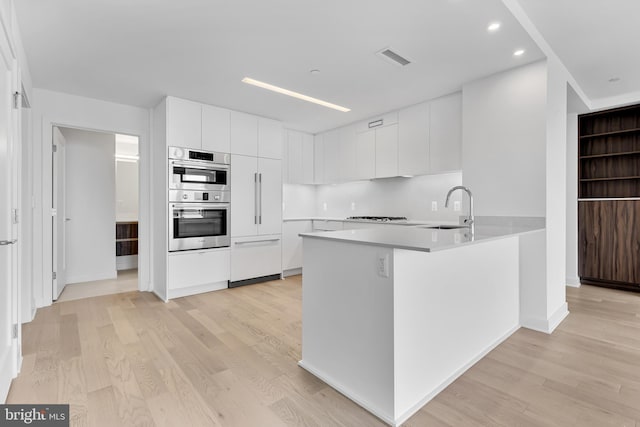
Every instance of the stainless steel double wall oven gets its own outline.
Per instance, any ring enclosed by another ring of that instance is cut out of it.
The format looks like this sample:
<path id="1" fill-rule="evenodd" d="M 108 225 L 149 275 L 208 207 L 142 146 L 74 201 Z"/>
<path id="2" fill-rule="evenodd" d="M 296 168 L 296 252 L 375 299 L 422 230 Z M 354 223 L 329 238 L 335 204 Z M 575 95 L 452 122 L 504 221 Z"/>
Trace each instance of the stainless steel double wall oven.
<path id="1" fill-rule="evenodd" d="M 169 226 L 169 251 L 191 250 L 222 247 L 228 247 L 230 243 L 230 154 L 226 153 L 209 152 L 169 146 L 169 210 L 168 214 Z"/>

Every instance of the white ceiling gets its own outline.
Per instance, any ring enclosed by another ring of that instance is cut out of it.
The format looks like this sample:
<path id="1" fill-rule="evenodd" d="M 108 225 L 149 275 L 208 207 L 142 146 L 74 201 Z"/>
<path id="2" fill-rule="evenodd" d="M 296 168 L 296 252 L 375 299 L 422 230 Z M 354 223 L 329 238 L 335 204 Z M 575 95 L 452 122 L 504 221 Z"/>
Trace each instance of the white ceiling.
<path id="1" fill-rule="evenodd" d="M 519 0 L 520 4 L 547 42 L 562 61 L 588 97 L 593 100 L 640 91 L 640 0 Z M 618 82 L 609 82 L 610 78 L 620 78 Z"/>
<path id="2" fill-rule="evenodd" d="M 330 0 L 135 0 L 18 0 L 15 5 L 35 87 L 144 107 L 153 107 L 167 94 L 282 120 L 289 127 L 314 133 L 459 90 L 462 84 L 484 76 L 543 58 L 543 54 L 499 0 L 404 0 L 400 1 Z M 350 113 L 341 113 L 241 83 L 246 76 L 351 108 Z M 374 53 L 389 46 L 414 62 L 404 68 L 399 68 L 380 59 Z M 492 35 L 486 31 L 490 21 L 502 21 L 502 28 Z M 516 48 L 527 49 L 520 58 L 511 55 Z M 312 68 L 321 70 L 319 75 L 310 75 Z"/>

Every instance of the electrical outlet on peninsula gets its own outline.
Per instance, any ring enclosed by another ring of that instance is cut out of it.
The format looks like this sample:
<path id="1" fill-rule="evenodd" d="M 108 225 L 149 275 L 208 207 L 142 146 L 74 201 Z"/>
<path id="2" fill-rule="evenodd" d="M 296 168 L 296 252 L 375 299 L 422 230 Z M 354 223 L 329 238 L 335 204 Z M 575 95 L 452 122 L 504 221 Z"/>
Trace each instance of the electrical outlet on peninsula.
<path id="1" fill-rule="evenodd" d="M 387 278 L 389 277 L 389 254 L 378 254 L 377 257 L 376 261 L 377 267 L 377 272 L 379 276 Z"/>

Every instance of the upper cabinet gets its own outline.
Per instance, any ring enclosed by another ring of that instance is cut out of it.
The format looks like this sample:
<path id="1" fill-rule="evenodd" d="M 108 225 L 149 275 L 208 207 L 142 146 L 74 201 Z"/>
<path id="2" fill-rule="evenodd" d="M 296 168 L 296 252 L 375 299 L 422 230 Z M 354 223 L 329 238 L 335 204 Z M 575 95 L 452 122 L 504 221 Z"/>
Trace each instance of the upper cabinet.
<path id="1" fill-rule="evenodd" d="M 314 184 L 325 184 L 325 177 L 324 142 L 322 134 L 317 134 L 314 137 L 313 145 L 314 143 L 314 154 L 313 158 L 314 164 Z"/>
<path id="2" fill-rule="evenodd" d="M 202 149 L 202 129 L 201 104 L 190 101 L 172 97 L 168 97 L 166 105 L 167 111 L 167 145 L 174 146 L 197 149 Z"/>
<path id="3" fill-rule="evenodd" d="M 283 128 L 280 122 L 243 113 L 232 111 L 230 115 L 230 125 L 231 153 L 256 157 L 282 159 L 282 150 Z"/>
<path id="4" fill-rule="evenodd" d="M 421 175 L 430 173 L 430 160 L 429 156 L 430 146 L 430 103 L 422 103 L 404 109 L 399 112 L 398 153 L 398 171 L 399 175 Z"/>
<path id="5" fill-rule="evenodd" d="M 224 153 L 230 153 L 230 111 L 222 108 L 206 105 L 202 105 L 202 150 L 221 152 Z"/>
<path id="6" fill-rule="evenodd" d="M 292 130 L 285 130 L 284 146 L 283 151 L 284 155 L 283 170 L 283 182 L 293 184 L 315 184 L 314 173 L 314 135 Z"/>
<path id="7" fill-rule="evenodd" d="M 166 107 L 167 111 L 167 145 L 227 153 L 230 153 L 230 110 L 223 109 L 173 97 L 167 97 Z"/>
<path id="8" fill-rule="evenodd" d="M 462 123 L 462 93 L 457 93 L 430 101 L 430 169 L 429 173 L 436 173 L 457 170 L 461 169 L 462 124 Z"/>

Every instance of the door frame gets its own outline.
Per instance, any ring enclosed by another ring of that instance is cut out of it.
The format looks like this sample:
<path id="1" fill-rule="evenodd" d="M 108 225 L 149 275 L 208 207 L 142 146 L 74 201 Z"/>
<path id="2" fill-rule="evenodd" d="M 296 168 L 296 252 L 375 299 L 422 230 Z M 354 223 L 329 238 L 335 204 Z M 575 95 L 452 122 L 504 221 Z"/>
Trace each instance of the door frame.
<path id="1" fill-rule="evenodd" d="M 42 306 L 47 306 L 53 304 L 53 227 L 52 214 L 53 190 L 52 186 L 53 170 L 53 155 L 52 144 L 54 127 L 69 128 L 87 131 L 135 136 L 138 138 L 139 159 L 138 164 L 139 241 L 138 266 L 138 291 L 151 291 L 151 284 L 150 275 L 152 270 L 150 249 L 153 243 L 153 237 L 150 231 L 151 222 L 150 209 L 151 204 L 150 171 L 150 142 L 148 137 L 130 129 L 105 129 L 98 126 L 53 119 L 46 115 L 42 115 L 42 159 L 43 167 L 42 182 L 42 227 L 43 231 L 42 258 L 42 276 L 43 280 L 42 295 Z"/>

